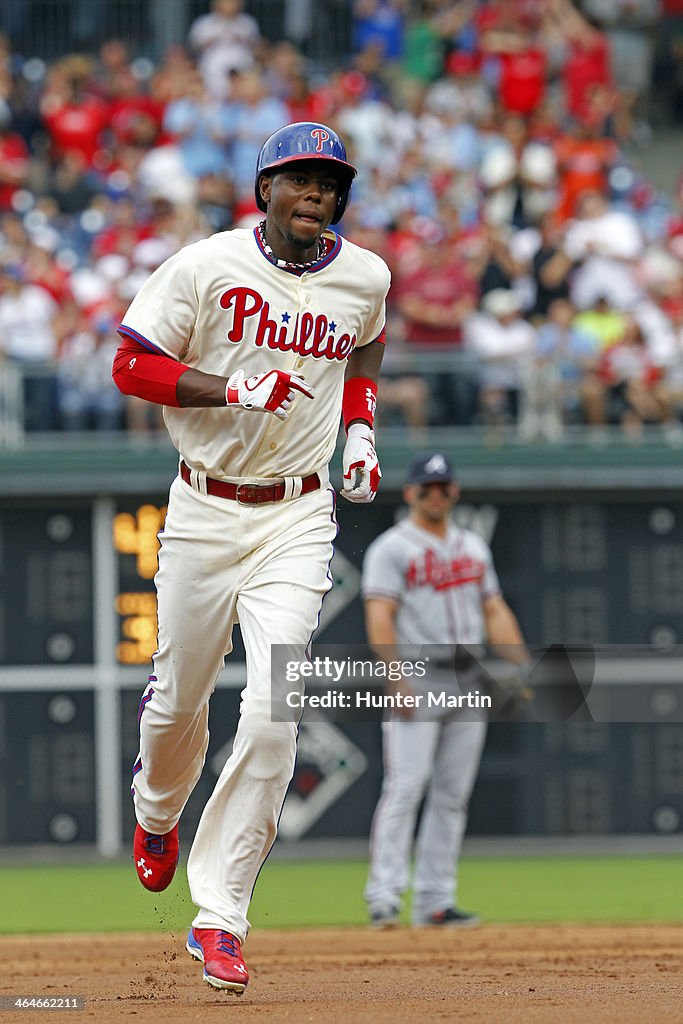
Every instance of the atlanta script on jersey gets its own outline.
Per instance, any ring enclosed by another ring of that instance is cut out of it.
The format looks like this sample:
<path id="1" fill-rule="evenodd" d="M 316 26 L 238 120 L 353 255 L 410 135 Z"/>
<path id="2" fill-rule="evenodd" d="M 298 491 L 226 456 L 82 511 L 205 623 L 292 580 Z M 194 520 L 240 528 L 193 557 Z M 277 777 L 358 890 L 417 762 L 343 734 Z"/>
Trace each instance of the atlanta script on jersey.
<path id="1" fill-rule="evenodd" d="M 450 523 L 446 536 L 442 539 L 426 531 L 407 519 L 378 537 L 368 548 L 364 563 L 362 589 L 364 598 L 384 597 L 400 601 L 396 619 L 398 644 L 481 644 L 486 637 L 482 606 L 484 601 L 499 594 L 500 589 L 490 550 L 483 539 L 471 531 Z"/>

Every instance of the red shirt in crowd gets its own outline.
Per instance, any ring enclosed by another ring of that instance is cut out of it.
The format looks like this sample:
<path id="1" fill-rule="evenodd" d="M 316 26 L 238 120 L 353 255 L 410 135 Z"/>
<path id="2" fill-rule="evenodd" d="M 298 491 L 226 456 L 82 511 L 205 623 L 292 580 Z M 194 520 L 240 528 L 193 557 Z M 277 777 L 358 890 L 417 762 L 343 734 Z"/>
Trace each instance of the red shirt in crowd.
<path id="1" fill-rule="evenodd" d="M 499 86 L 499 96 L 503 106 L 507 111 L 524 116 L 531 114 L 540 104 L 544 96 L 546 77 L 546 56 L 542 50 L 531 47 L 520 53 L 504 53 L 499 55 L 501 71 Z"/>
<path id="2" fill-rule="evenodd" d="M 132 96 L 118 97 L 111 101 L 109 117 L 112 131 L 118 142 L 129 143 L 135 136 L 134 128 L 136 120 L 141 116 L 150 118 L 161 131 L 164 109 L 163 104 L 144 93 Z"/>
<path id="3" fill-rule="evenodd" d="M 560 171 L 560 196 L 557 213 L 559 221 L 574 217 L 576 200 L 583 191 L 596 191 L 604 192 L 607 186 L 607 178 L 609 167 L 618 155 L 618 149 L 613 140 L 601 137 L 581 139 L 570 137 L 564 137 L 559 140 L 556 147 L 557 160 Z"/>
<path id="4" fill-rule="evenodd" d="M 89 94 L 82 97 L 80 102 L 62 102 L 53 97 L 48 97 L 43 106 L 42 116 L 52 140 L 53 155 L 57 160 L 67 153 L 76 153 L 81 155 L 89 167 L 93 165 L 95 155 L 101 147 L 100 135 L 108 124 L 109 114 L 109 105 L 98 97 Z"/>
<path id="5" fill-rule="evenodd" d="M 114 224 L 107 227 L 95 237 L 92 248 L 93 254 L 96 258 L 112 254 L 131 255 L 137 244 L 153 236 L 153 229 L 147 222 L 133 225 Z"/>
<path id="6" fill-rule="evenodd" d="M 430 261 L 424 263 L 399 281 L 396 290 L 396 297 L 406 322 L 406 342 L 417 345 L 458 346 L 462 340 L 462 332 L 458 317 L 454 310 L 456 304 L 462 303 L 464 312 L 474 308 L 478 294 L 478 286 L 476 280 L 464 266 L 456 262 L 451 262 L 435 265 Z M 411 314 L 412 302 L 422 307 L 422 314 Z M 431 312 L 436 314 L 437 323 L 429 323 Z"/>
<path id="7" fill-rule="evenodd" d="M 639 383 L 648 388 L 655 384 L 661 376 L 661 370 L 652 361 L 646 346 L 617 342 L 603 352 L 598 368 L 598 372 L 602 379 L 609 385 L 615 385 L 621 382 L 630 382 Z"/>
<path id="8" fill-rule="evenodd" d="M 563 78 L 566 108 L 571 117 L 581 120 L 590 108 L 589 97 L 592 87 L 596 85 L 607 85 L 611 83 L 609 47 L 606 37 L 596 32 L 592 44 L 586 47 L 574 39 L 569 41 L 569 53 L 563 69 Z"/>
<path id="9" fill-rule="evenodd" d="M 40 269 L 33 273 L 30 263 L 27 269 L 27 279 L 30 283 L 42 288 L 50 295 L 59 306 L 63 306 L 73 295 L 70 282 L 70 274 L 68 270 L 59 267 L 57 263 L 53 261 L 48 269 Z"/>
<path id="10" fill-rule="evenodd" d="M 0 210 L 5 211 L 12 209 L 12 200 L 15 193 L 20 187 L 28 167 L 29 151 L 22 137 L 15 133 L 9 132 L 0 134 Z"/>

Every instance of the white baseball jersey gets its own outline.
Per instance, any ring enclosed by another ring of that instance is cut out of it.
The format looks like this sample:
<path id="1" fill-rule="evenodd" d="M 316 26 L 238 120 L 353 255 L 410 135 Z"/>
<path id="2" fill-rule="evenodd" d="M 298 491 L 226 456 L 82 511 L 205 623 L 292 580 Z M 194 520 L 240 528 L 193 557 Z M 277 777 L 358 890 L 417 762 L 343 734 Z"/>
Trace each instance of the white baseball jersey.
<path id="1" fill-rule="evenodd" d="M 362 593 L 365 598 L 390 598 L 399 602 L 395 623 L 398 642 L 411 645 L 481 644 L 486 636 L 482 602 L 499 594 L 500 589 L 490 550 L 484 540 L 473 532 L 450 523 L 443 539 L 421 528 L 408 518 L 377 537 L 367 549 L 363 567 Z"/>
<path id="2" fill-rule="evenodd" d="M 154 272 L 139 291 L 125 315 L 120 332 L 191 367 L 225 377 L 242 368 L 246 377 L 274 368 L 302 375 L 316 392 L 313 400 L 298 396 L 286 420 L 228 408 L 164 408 L 164 417 L 173 443 L 190 466 L 214 478 L 259 480 L 304 475 L 326 468 L 333 454 L 340 423 L 344 376 L 347 360 L 354 348 L 368 344 L 381 334 L 385 320 L 385 300 L 391 277 L 382 258 L 330 232 L 332 245 L 324 259 L 305 272 L 277 268 L 263 252 L 257 230 L 238 229 L 217 234 L 183 248 Z"/>

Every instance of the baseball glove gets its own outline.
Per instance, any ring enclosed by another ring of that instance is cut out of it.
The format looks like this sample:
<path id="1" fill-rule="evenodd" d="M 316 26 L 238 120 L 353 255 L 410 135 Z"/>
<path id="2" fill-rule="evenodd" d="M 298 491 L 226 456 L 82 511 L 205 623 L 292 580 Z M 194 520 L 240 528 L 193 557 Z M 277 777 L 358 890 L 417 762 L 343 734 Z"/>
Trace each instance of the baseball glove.
<path id="1" fill-rule="evenodd" d="M 533 661 L 525 668 L 504 660 L 480 662 L 479 684 L 491 698 L 490 718 L 501 720 L 516 720 L 554 722 L 570 721 L 594 721 L 586 699 L 590 692 L 594 676 L 595 656 L 594 649 L 553 644 L 544 647 L 530 650 Z"/>
<path id="2" fill-rule="evenodd" d="M 499 662 L 494 666 L 480 666 L 479 685 L 492 700 L 488 718 L 503 721 L 524 720 L 529 718 L 530 706 L 536 694 L 535 689 L 531 686 L 528 672 L 524 667 L 505 662 Z"/>
<path id="3" fill-rule="evenodd" d="M 530 720 L 534 718 L 529 708 L 537 693 L 530 680 L 530 667 L 521 666 L 493 652 L 484 645 L 456 645 L 455 650 L 443 661 L 433 660 L 432 664 L 436 667 L 453 669 L 456 673 L 472 673 L 469 678 L 474 686 L 491 699 L 488 718 L 500 720 Z"/>

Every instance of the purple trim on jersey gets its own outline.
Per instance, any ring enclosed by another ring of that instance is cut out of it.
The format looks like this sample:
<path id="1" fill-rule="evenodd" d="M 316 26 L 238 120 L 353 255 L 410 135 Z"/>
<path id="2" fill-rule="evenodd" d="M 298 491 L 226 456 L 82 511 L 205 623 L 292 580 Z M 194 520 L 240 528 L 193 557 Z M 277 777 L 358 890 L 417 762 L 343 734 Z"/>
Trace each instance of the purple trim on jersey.
<path id="1" fill-rule="evenodd" d="M 138 731 L 140 730 L 141 718 L 145 708 L 152 698 L 155 692 L 153 687 L 149 686 L 147 690 L 143 695 L 139 703 L 137 720 L 138 722 Z M 137 774 L 143 769 L 141 755 L 138 755 L 133 767 L 132 775 L 134 779 Z M 151 674 L 148 678 L 148 683 L 157 682 L 157 677 Z M 135 797 L 135 790 L 133 785 L 131 785 L 131 795 Z"/>
<path id="2" fill-rule="evenodd" d="M 299 277 L 306 273 L 315 273 L 327 267 L 337 256 L 341 250 L 342 242 L 341 236 L 335 234 L 335 240 L 331 248 L 324 259 L 323 259 L 314 266 L 304 269 L 299 269 L 287 267 L 278 267 L 266 252 L 262 244 L 258 227 L 254 227 L 253 232 L 257 246 L 262 255 L 270 264 L 278 269 Z"/>
<path id="3" fill-rule="evenodd" d="M 117 333 L 122 336 L 126 336 L 140 344 L 144 347 L 158 354 L 168 356 L 168 353 L 147 339 L 132 328 L 128 327 L 121 323 L 117 329 Z"/>
<path id="4" fill-rule="evenodd" d="M 140 701 L 139 705 L 138 714 L 138 726 L 141 720 L 142 714 L 145 708 L 154 695 L 154 688 L 150 686 L 147 692 L 143 696 Z"/>

